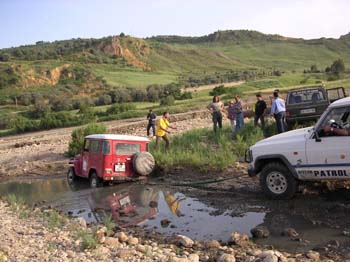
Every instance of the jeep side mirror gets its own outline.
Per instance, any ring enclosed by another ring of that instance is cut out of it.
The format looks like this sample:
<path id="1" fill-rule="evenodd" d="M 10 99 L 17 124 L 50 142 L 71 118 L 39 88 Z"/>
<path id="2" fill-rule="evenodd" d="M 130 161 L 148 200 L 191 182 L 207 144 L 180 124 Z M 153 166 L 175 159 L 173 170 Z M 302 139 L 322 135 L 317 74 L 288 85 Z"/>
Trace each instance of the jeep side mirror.
<path id="1" fill-rule="evenodd" d="M 322 140 L 319 136 L 318 130 L 317 132 L 315 129 L 314 136 L 315 142 L 321 142 Z"/>

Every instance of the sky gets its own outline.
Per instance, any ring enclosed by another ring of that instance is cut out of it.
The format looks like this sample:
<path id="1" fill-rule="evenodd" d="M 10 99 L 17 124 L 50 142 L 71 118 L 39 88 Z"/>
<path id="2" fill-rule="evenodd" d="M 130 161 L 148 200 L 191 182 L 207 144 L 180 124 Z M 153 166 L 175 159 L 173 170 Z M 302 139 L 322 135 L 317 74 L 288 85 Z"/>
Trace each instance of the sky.
<path id="1" fill-rule="evenodd" d="M 28 44 L 33 44 L 38 41 L 51 41 L 75 38 L 98 38 L 123 33 L 138 37 L 148 37 L 156 35 L 172 35 L 195 36 L 207 35 L 218 30 L 229 30 L 244 29 L 255 30 L 265 33 L 309 39 L 324 37 L 338 38 L 350 32 L 350 0 L 246 0 L 242 1 L 236 0 L 0 0 L 0 48 L 4 48 Z"/>

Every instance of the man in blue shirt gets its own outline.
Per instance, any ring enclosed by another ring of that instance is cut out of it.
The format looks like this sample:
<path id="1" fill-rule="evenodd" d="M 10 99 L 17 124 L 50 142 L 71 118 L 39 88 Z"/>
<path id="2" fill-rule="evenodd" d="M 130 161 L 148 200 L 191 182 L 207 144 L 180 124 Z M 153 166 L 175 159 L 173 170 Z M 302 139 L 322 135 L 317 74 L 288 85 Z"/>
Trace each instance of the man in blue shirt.
<path id="1" fill-rule="evenodd" d="M 278 91 L 274 91 L 273 95 L 274 97 L 271 108 L 271 116 L 275 116 L 274 117 L 276 121 L 277 129 L 278 133 L 282 133 L 286 131 L 285 119 L 285 115 L 286 109 L 285 102 L 283 99 L 279 98 L 279 93 Z"/>

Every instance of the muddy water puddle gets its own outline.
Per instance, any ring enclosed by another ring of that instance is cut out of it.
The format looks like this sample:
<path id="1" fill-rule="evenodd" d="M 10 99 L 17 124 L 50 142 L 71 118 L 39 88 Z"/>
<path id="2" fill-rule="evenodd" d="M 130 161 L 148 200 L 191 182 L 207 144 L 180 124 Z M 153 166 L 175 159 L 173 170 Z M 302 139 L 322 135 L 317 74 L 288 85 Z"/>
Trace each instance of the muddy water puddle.
<path id="1" fill-rule="evenodd" d="M 0 196 L 5 197 L 11 194 L 24 198 L 29 205 L 35 204 L 54 207 L 66 214 L 75 217 L 82 216 L 89 222 L 102 221 L 106 215 L 111 215 L 120 227 L 140 226 L 150 231 L 155 231 L 170 236 L 174 234 L 183 234 L 198 240 L 204 240 L 215 239 L 227 242 L 234 231 L 251 235 L 250 230 L 259 225 L 266 226 L 271 233 L 270 237 L 257 241 L 258 243 L 271 245 L 277 248 L 293 252 L 307 250 L 313 247 L 324 244 L 331 240 L 345 241 L 347 239 L 341 235 L 341 229 L 322 225 L 317 225 L 303 216 L 289 213 L 287 208 L 283 209 L 280 204 L 276 206 L 262 202 L 257 205 L 256 201 L 249 204 L 249 200 L 237 199 L 231 196 L 221 200 L 224 202 L 229 201 L 230 205 L 224 205 L 225 209 L 218 203 L 213 202 L 208 204 L 208 199 L 199 199 L 182 192 L 180 188 L 176 188 L 161 186 L 152 186 L 140 184 L 122 184 L 114 186 L 95 189 L 90 189 L 84 181 L 80 181 L 71 187 L 64 179 L 39 180 L 8 182 L 0 185 Z M 299 233 L 298 240 L 292 240 L 280 234 L 285 228 L 293 228 Z"/>

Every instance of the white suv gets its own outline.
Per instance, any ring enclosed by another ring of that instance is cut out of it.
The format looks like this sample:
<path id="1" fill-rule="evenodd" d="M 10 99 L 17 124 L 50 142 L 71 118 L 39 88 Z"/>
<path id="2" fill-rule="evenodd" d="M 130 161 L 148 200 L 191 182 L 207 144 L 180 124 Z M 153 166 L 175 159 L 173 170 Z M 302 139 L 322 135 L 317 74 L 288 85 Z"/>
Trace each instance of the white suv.
<path id="1" fill-rule="evenodd" d="M 268 197 L 278 199 L 284 199 L 293 197 L 298 188 L 298 182 L 306 181 L 341 180 L 350 179 L 350 136 L 345 136 L 345 134 L 350 134 L 350 96 L 332 103 L 322 115 L 314 127 L 299 129 L 273 136 L 258 142 L 247 150 L 246 155 L 246 161 L 251 163 L 247 173 L 252 177 L 260 174 L 260 183 L 264 192 Z M 347 129 L 348 132 L 339 132 L 339 129 Z"/>

